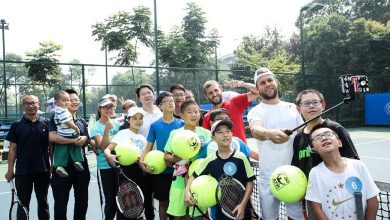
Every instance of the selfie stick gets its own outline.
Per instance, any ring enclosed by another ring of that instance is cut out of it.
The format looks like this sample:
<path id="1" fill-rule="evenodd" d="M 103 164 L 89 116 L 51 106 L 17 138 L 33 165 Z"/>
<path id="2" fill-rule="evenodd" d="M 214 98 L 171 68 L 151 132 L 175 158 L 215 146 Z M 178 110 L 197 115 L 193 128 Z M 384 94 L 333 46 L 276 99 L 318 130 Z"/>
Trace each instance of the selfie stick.
<path id="1" fill-rule="evenodd" d="M 355 99 L 355 93 L 353 92 L 352 85 L 349 90 L 350 90 L 349 96 L 345 97 L 342 102 L 341 102 L 330 108 L 324 111 L 320 114 L 314 117 L 307 121 L 295 128 L 291 130 L 285 130 L 284 133 L 290 136 L 294 132 L 299 129 L 311 122 L 317 119 L 328 112 L 332 110 L 345 103 L 346 104 L 347 104 Z"/>

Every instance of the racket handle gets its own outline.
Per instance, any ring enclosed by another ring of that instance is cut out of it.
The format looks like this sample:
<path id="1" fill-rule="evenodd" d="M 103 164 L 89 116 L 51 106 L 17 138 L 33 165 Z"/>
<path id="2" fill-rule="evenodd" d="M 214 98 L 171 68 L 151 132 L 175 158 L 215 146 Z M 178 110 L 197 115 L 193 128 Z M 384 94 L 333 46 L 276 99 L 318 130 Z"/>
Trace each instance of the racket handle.
<path id="1" fill-rule="evenodd" d="M 364 212 L 363 208 L 362 193 L 360 192 L 356 192 L 354 193 L 356 209 L 357 216 L 357 220 L 364 220 Z"/>
<path id="2" fill-rule="evenodd" d="M 293 132 L 290 130 L 285 130 L 283 131 L 286 135 L 290 136 Z"/>

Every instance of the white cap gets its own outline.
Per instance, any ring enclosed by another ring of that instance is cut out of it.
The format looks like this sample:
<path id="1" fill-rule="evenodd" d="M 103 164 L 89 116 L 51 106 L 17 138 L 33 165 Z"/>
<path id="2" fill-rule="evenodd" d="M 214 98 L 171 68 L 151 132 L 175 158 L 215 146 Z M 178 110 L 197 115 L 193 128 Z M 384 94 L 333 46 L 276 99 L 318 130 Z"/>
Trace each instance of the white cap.
<path id="1" fill-rule="evenodd" d="M 105 106 L 109 104 L 113 104 L 111 100 L 108 98 L 104 98 L 100 100 L 98 106 L 101 107 Z"/>
<path id="2" fill-rule="evenodd" d="M 115 101 L 118 100 L 116 95 L 111 94 L 107 94 L 103 96 L 102 99 L 111 98 L 113 98 Z"/>
<path id="3" fill-rule="evenodd" d="M 143 115 L 144 115 L 143 110 L 141 108 L 137 107 L 133 107 L 129 109 L 127 113 L 127 117 L 131 117 L 138 113 L 142 114 Z"/>
<path id="4" fill-rule="evenodd" d="M 222 119 L 224 120 L 221 120 L 214 122 L 211 128 L 211 132 L 213 136 L 214 135 L 215 131 L 218 127 L 222 125 L 227 125 L 231 130 L 233 127 L 233 125 L 231 121 L 227 119 Z"/>
<path id="5" fill-rule="evenodd" d="M 254 81 L 255 85 L 257 84 L 257 80 L 261 77 L 265 75 L 272 75 L 275 79 L 275 76 L 272 71 L 271 72 L 268 68 L 262 67 L 261 67 L 255 71 L 254 76 Z"/>

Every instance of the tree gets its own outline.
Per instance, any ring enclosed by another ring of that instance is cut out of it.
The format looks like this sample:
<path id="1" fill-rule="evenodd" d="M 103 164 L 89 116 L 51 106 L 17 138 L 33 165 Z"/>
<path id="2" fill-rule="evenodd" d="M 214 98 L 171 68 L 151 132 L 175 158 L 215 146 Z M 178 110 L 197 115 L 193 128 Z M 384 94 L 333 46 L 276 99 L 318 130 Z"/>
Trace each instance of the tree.
<path id="1" fill-rule="evenodd" d="M 201 68 L 209 64 L 209 56 L 214 53 L 214 49 L 218 42 L 217 32 L 214 28 L 207 36 L 205 26 L 207 22 L 205 14 L 199 6 L 195 2 L 191 2 L 187 3 L 186 14 L 183 18 L 182 24 L 173 26 L 170 32 L 166 37 L 163 33 L 159 37 L 159 46 L 160 50 L 159 57 L 162 65 L 173 68 L 181 67 L 182 68 L 190 68 L 186 70 L 182 69 L 172 69 L 166 70 L 161 72 L 162 82 L 166 79 L 169 83 L 169 78 L 175 77 L 181 83 L 187 85 L 195 84 L 195 95 L 200 96 L 198 86 L 198 81 L 199 77 L 203 78 L 200 70 L 196 72 L 195 68 Z M 192 74 L 192 79 L 187 76 L 190 71 Z"/>
<path id="2" fill-rule="evenodd" d="M 103 42 L 101 50 L 105 50 L 107 48 L 108 52 L 116 51 L 118 55 L 114 58 L 116 66 L 117 65 L 135 66 L 133 65 L 138 62 L 138 44 L 139 42 L 148 47 L 152 46 L 152 34 L 151 27 L 152 23 L 150 18 L 151 14 L 150 9 L 141 5 L 133 10 L 133 13 L 121 11 L 111 16 L 103 22 L 100 22 L 92 26 L 92 36 L 96 36 L 95 40 Z M 132 73 L 133 85 L 135 85 L 134 73 L 132 68 Z"/>
<path id="3" fill-rule="evenodd" d="M 42 85 L 42 88 L 47 101 L 47 88 L 51 87 L 57 84 L 61 81 L 61 70 L 58 64 L 58 53 L 62 48 L 62 46 L 55 43 L 51 41 L 46 41 L 38 44 L 42 47 L 30 53 L 27 53 L 27 57 L 29 57 L 29 62 L 24 65 L 28 70 L 28 77 L 33 81 L 33 88 L 35 83 Z"/>
<path id="4" fill-rule="evenodd" d="M 283 93 L 291 92 L 293 88 L 294 73 L 298 72 L 299 68 L 299 64 L 294 56 L 290 55 L 289 50 L 289 41 L 283 39 L 276 28 L 272 29 L 270 27 L 266 27 L 264 33 L 260 38 L 252 35 L 243 37 L 241 42 L 234 52 L 238 59 L 231 67 L 233 74 L 230 75 L 231 78 L 242 80 L 248 82 L 253 82 L 253 74 L 257 68 L 262 66 L 270 69 L 275 73 L 281 73 L 279 79 L 282 86 L 280 87 Z"/>

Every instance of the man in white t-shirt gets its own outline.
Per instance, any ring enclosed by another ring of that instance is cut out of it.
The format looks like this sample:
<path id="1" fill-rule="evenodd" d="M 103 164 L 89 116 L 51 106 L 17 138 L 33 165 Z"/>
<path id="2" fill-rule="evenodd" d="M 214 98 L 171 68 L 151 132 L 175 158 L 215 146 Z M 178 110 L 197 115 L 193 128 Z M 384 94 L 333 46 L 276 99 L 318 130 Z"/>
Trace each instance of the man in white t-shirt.
<path id="1" fill-rule="evenodd" d="M 280 166 L 291 164 L 293 152 L 293 141 L 295 134 L 288 136 L 283 131 L 287 129 L 292 129 L 304 122 L 296 109 L 295 104 L 281 101 L 278 96 L 278 85 L 274 74 L 269 69 L 261 67 L 254 73 L 254 81 L 259 92 L 262 102 L 250 110 L 247 117 L 252 135 L 256 140 L 258 149 L 260 166 L 260 173 L 258 178 L 261 203 L 263 219 L 277 219 L 279 216 L 279 209 L 280 201 L 273 196 L 271 192 L 269 183 L 270 177 L 273 171 Z M 286 204 L 287 215 L 293 219 L 302 219 L 304 218 L 300 203 Z"/>

